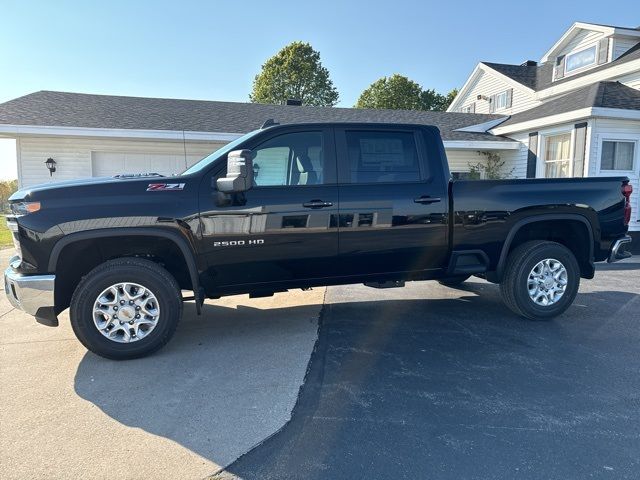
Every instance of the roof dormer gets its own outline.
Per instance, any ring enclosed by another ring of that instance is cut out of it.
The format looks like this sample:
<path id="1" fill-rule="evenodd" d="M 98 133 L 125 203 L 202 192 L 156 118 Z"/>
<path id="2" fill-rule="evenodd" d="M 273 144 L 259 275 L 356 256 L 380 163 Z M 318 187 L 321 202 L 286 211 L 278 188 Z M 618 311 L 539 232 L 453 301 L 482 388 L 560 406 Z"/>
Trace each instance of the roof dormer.
<path id="1" fill-rule="evenodd" d="M 541 59 L 541 63 L 552 62 L 554 67 L 551 80 L 555 81 L 588 71 L 592 68 L 611 62 L 617 58 L 640 41 L 640 29 L 626 28 L 576 22 L 567 31 Z"/>

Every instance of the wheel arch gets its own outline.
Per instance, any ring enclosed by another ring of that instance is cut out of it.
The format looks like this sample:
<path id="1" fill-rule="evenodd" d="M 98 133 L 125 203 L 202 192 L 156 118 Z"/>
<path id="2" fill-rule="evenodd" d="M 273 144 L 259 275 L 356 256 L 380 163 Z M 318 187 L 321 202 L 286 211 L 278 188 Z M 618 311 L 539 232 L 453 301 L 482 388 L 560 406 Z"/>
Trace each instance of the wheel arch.
<path id="1" fill-rule="evenodd" d="M 518 234 L 523 232 L 526 229 L 546 223 L 559 222 L 576 222 L 584 229 L 583 234 L 587 239 L 586 258 L 577 258 L 580 268 L 582 277 L 587 278 L 593 278 L 595 269 L 594 264 L 594 240 L 593 227 L 591 223 L 584 215 L 564 213 L 562 214 L 541 214 L 519 220 L 512 226 L 507 235 L 501 250 L 496 270 L 497 281 L 501 281 L 504 273 L 504 269 L 508 255 L 516 246 L 526 240 L 518 241 Z M 565 246 L 570 247 L 566 243 Z"/>
<path id="2" fill-rule="evenodd" d="M 104 241 L 109 239 L 150 237 L 162 239 L 175 247 L 182 256 L 188 273 L 188 277 L 194 293 L 197 313 L 201 314 L 201 304 L 204 299 L 200 286 L 198 269 L 194 250 L 185 236 L 179 232 L 158 228 L 140 227 L 142 228 L 120 228 L 100 229 L 71 233 L 60 239 L 54 246 L 49 257 L 48 270 L 57 273 L 60 269 L 58 264 L 65 253 L 66 249 L 87 241 L 96 240 Z M 58 305 L 55 310 L 63 310 Z"/>

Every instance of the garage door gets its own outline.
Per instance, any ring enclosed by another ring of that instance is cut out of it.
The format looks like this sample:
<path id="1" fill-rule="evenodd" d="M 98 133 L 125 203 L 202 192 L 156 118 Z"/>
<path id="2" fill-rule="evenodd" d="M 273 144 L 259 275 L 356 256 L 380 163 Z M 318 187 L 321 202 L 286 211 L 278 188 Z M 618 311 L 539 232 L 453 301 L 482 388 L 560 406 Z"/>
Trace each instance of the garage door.
<path id="1" fill-rule="evenodd" d="M 184 155 L 136 153 L 96 152 L 92 152 L 92 173 L 94 177 L 98 177 L 111 176 L 126 173 L 147 173 L 151 172 L 166 175 L 171 175 L 179 173 L 186 169 Z M 186 164 L 191 165 L 199 160 L 200 156 L 187 155 Z"/>

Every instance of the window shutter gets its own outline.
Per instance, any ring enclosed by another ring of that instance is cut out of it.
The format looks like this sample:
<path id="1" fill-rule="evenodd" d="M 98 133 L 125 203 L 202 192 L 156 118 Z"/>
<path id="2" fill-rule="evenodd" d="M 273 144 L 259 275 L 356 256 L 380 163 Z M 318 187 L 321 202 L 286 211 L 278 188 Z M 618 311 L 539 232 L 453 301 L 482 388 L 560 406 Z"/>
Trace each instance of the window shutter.
<path id="1" fill-rule="evenodd" d="M 575 137 L 574 152 L 573 175 L 575 177 L 584 177 L 584 163 L 586 147 L 586 139 L 587 123 L 583 122 L 575 125 Z"/>
<path id="2" fill-rule="evenodd" d="M 560 79 L 564 77 L 565 56 L 564 55 L 557 57 L 554 71 L 554 75 L 555 79 Z"/>
<path id="3" fill-rule="evenodd" d="M 476 102 L 473 102 L 471 105 L 471 113 L 475 113 L 476 106 Z"/>
<path id="4" fill-rule="evenodd" d="M 512 107 L 513 89 L 513 88 L 509 89 L 508 89 L 506 93 L 506 108 L 510 108 Z"/>
<path id="5" fill-rule="evenodd" d="M 527 163 L 526 178 L 536 178 L 537 160 L 538 132 L 534 132 L 529 134 L 529 146 L 527 159 Z"/>
<path id="6" fill-rule="evenodd" d="M 491 95 L 489 99 L 489 107 L 490 113 L 496 112 L 495 111 L 495 105 L 496 95 Z"/>
<path id="7" fill-rule="evenodd" d="M 609 51 L 609 38 L 604 38 L 599 41 L 598 50 L 598 58 L 597 63 L 598 65 L 606 63 L 608 61 Z"/>

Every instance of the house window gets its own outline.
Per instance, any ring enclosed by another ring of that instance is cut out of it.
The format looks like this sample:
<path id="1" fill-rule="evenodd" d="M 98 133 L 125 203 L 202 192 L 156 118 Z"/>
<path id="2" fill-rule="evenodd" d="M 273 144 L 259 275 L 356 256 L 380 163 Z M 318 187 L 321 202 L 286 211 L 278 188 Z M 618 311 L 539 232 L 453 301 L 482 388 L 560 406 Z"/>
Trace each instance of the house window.
<path id="1" fill-rule="evenodd" d="M 631 141 L 611 141 L 607 140 L 602 142 L 601 166 L 601 170 L 616 170 L 629 171 L 633 170 L 633 164 L 635 149 L 635 142 Z"/>
<path id="2" fill-rule="evenodd" d="M 571 142 L 571 133 L 556 135 L 546 137 L 544 153 L 545 165 L 545 178 L 561 178 L 570 176 L 571 168 L 570 146 Z"/>
<path id="3" fill-rule="evenodd" d="M 489 96 L 489 107 L 490 113 L 500 110 L 508 109 L 512 107 L 513 93 L 513 89 L 511 88 L 502 92 Z"/>
<path id="4" fill-rule="evenodd" d="M 596 60 L 596 45 L 593 46 L 575 53 L 567 54 L 565 62 L 565 72 L 569 73 L 582 68 L 595 64 Z"/>
<path id="5" fill-rule="evenodd" d="M 505 91 L 495 95 L 495 110 L 499 110 L 507 108 L 507 91 Z"/>
<path id="6" fill-rule="evenodd" d="M 475 113 L 475 102 L 471 104 L 465 106 L 460 109 L 460 112 L 465 113 Z"/>

